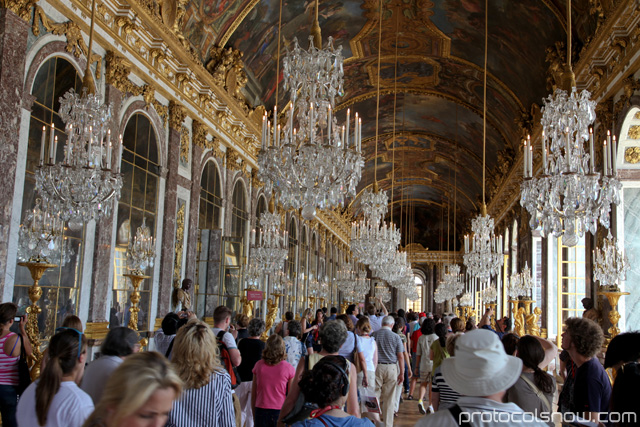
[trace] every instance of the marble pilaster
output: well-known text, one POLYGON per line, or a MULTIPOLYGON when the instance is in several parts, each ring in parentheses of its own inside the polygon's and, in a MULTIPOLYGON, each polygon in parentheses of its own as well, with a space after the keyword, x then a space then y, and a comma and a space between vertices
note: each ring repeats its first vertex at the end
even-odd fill
MULTIPOLYGON (((96 225, 94 254, 93 259, 92 281, 88 322, 106 322, 109 318, 109 294, 113 286, 113 272, 111 267, 113 264, 115 239, 114 222, 118 209, 115 205, 112 210, 112 215, 101 219, 96 225)), ((107 85, 105 92, 105 103, 111 103, 113 110, 113 117, 119 117, 123 96, 120 90, 111 85, 107 85)), ((114 119, 111 124, 111 135, 118 135, 120 131, 120 124, 114 119)), ((112 164, 122 161, 116 155, 117 150, 113 150, 112 164)))
POLYGON ((173 278, 176 223, 177 211, 177 192, 181 134, 182 126, 186 113, 183 107, 172 102, 170 104, 168 147, 166 167, 166 184, 164 198, 164 217, 162 229, 161 256, 158 296, 158 315, 162 317, 170 310, 170 303, 173 278))
MULTIPOLYGON (((3 142, 0 149, 0 201, 2 208, 0 208, 0 271, 5 272, 7 268, 9 235, 17 168, 19 139, 23 98, 23 86, 29 24, 9 9, 0 9, 0 138, 3 142)), ((3 273, 0 277, 0 296, 5 294, 5 277, 3 273)))
MULTIPOLYGON (((193 143, 192 148, 192 171, 191 175, 192 179, 191 183, 189 224, 187 230, 187 245, 185 271, 185 277, 190 278, 195 281, 196 272, 197 252, 198 236, 199 226, 198 222, 199 218, 199 208, 202 171, 202 160, 203 149, 199 146, 193 143)), ((192 302, 194 300, 192 295, 192 302)))

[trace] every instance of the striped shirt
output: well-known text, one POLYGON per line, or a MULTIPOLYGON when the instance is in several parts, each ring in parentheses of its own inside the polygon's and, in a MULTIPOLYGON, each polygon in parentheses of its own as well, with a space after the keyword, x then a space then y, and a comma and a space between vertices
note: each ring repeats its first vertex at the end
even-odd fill
POLYGON ((236 422, 231 390, 231 382, 229 374, 225 371, 217 371, 212 373, 210 383, 198 389, 185 389, 179 399, 175 401, 169 416, 167 425, 171 427, 198 427, 202 426, 217 427, 235 427, 236 422))
POLYGON ((442 374, 440 366, 434 372, 432 383, 432 392, 439 392, 439 409, 446 409, 451 407, 455 405, 461 395, 457 392, 452 389, 446 382, 442 374))
POLYGON ((373 333, 372 335, 375 339, 378 349, 378 363, 389 364, 398 363, 397 353, 404 353, 404 345, 399 335, 393 332, 387 327, 382 327, 381 329, 373 333))
MULTIPOLYGON (((18 371, 18 364, 19 356, 12 357, 5 355, 4 347, 6 340, 11 336, 16 334, 11 332, 1 339, 0 340, 0 384, 5 385, 18 385, 19 380, 18 371)), ((10 354, 19 343, 19 338, 16 340, 12 350, 7 352, 10 354)))

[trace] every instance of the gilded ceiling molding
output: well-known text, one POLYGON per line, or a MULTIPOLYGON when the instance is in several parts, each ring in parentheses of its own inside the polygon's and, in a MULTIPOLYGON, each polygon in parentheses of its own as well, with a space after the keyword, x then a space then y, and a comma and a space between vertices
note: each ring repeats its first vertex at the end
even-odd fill
MULTIPOLYGON (((417 89, 411 89, 409 90, 398 90, 397 93, 408 93, 414 95, 431 96, 447 100, 459 105, 473 112, 482 118, 482 109, 466 102, 461 101, 457 98, 447 94, 443 94, 437 91, 417 89)), ((372 91, 352 98, 336 107, 335 111, 339 111, 345 108, 350 107, 359 102, 360 102, 377 97, 377 91, 372 91)), ((489 113, 487 116, 487 122, 494 130, 500 134, 506 146, 512 146, 520 142, 513 142, 513 138, 508 137, 504 132, 502 127, 498 127, 494 119, 489 113)), ((380 89, 380 96, 396 93, 393 89, 380 89)))
POLYGON ((258 170, 256 169, 252 169, 251 172, 251 182, 253 187, 256 188, 260 188, 264 186, 264 184, 258 177, 258 170))
MULTIPOLYGON (((489 72, 487 76, 489 84, 494 84, 498 86, 511 97, 512 102, 516 105, 519 110, 525 110, 524 106, 521 101, 510 88, 493 74, 489 72)), ((484 74, 484 69, 469 61, 455 56, 450 56, 449 59, 474 69, 480 76, 484 74)), ((353 57, 347 58, 344 62, 345 66, 353 62, 362 62, 365 67, 374 67, 372 62, 374 58, 377 65, 377 58, 372 56, 367 58, 357 58, 353 57)), ((395 61, 395 55, 382 55, 381 61, 395 61)), ((381 94, 383 89, 389 89, 395 86, 393 83, 387 85, 383 79, 381 82, 381 94)), ((400 88, 407 88, 410 90, 423 90, 422 86, 416 87, 408 86, 400 86, 400 88)), ((351 105, 346 102, 335 107, 338 110, 343 108, 347 105, 351 105)), ((374 96, 377 95, 377 89, 371 89, 375 92, 374 96)), ((399 57, 401 62, 405 57, 399 57)), ((372 88, 377 87, 374 84, 372 88)), ((377 82, 377 78, 373 80, 377 82)), ((405 92, 400 90, 397 92, 405 92)))
POLYGON ((634 125, 630 126, 627 137, 630 139, 636 139, 634 140, 640 139, 640 125, 634 125))
POLYGON ((228 147, 226 153, 227 165, 226 163, 227 169, 236 171, 242 169, 242 160, 237 151, 232 148, 228 147), (240 162, 237 161, 240 160, 240 162))
MULTIPOLYGON (((45 30, 59 36, 64 36, 67 40, 66 51, 78 58, 82 55, 87 55, 88 47, 84 41, 80 28, 77 24, 72 21, 68 21, 63 23, 55 23, 51 22, 41 7, 34 4, 35 8, 32 25, 32 31, 35 36, 40 36, 40 22, 45 30)), ((91 64, 97 63, 95 72, 97 80, 101 78, 101 56, 97 54, 91 53, 91 64)))
POLYGON ((236 30, 246 17, 253 9, 259 2, 259 0, 252 0, 238 16, 225 33, 219 39, 216 44, 219 46, 225 46, 230 38, 236 30))
POLYGON ((169 125, 170 127, 179 131, 182 129, 182 125, 186 117, 186 109, 182 105, 177 103, 174 101, 170 101, 169 106, 169 125))
POLYGON ((213 148, 214 141, 207 141, 207 127, 201 122, 195 119, 192 122, 192 140, 194 144, 198 146, 204 150, 213 148))
POLYGON ((0 7, 10 10, 17 15, 22 19, 27 22, 29 22, 31 18, 31 9, 36 5, 36 1, 32 0, 0 0, 0 7))
MULTIPOLYGON (((237 139, 233 132, 227 132, 228 125, 214 130, 221 135, 226 135, 249 159, 250 163, 255 164, 255 147, 259 145, 258 137, 260 123, 247 117, 253 111, 246 104, 231 96, 223 89, 214 84, 212 77, 192 50, 183 44, 180 38, 162 19, 162 11, 157 2, 150 0, 133 0, 123 5, 112 0, 106 0, 97 7, 97 24, 111 36, 120 42, 119 49, 126 50, 125 57, 130 55, 149 67, 151 76, 159 85, 155 89, 170 99, 175 95, 167 91, 168 87, 184 95, 182 102, 192 108, 203 117, 210 117, 217 111, 228 109, 233 112, 235 131, 242 137, 237 139), (135 25, 132 25, 131 16, 135 16, 135 25)), ((69 9, 66 5, 53 0, 60 13, 80 19, 80 13, 88 17, 90 0, 72 0, 74 6, 77 5, 79 9, 69 9)), ((96 40, 108 50, 111 46, 98 36, 96 40)))
MULTIPOLYGON (((432 21, 434 2, 426 0, 414 0, 406 2, 388 2, 385 9, 390 11, 392 18, 382 20, 381 30, 383 34, 395 34, 397 28, 401 28, 402 32, 398 38, 399 43, 405 43, 414 49, 407 52, 422 53, 427 52, 429 56, 449 58, 451 47, 451 39, 438 28, 432 21)), ((365 0, 361 8, 365 10, 363 14, 368 20, 360 31, 350 42, 353 55, 360 58, 364 57, 364 43, 377 44, 380 14, 378 8, 379 0, 365 0)), ((388 48, 390 52, 394 50, 393 45, 394 37, 383 38, 381 49, 388 48)))

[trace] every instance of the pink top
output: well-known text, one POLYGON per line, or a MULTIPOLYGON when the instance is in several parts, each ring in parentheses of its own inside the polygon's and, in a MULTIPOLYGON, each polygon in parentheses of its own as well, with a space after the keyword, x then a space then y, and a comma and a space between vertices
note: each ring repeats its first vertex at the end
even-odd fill
MULTIPOLYGON (((19 380, 18 373, 18 365, 19 355, 14 357, 6 356, 4 349, 4 345, 8 337, 16 334, 11 332, 4 337, 0 339, 0 384, 5 385, 18 385, 19 380)), ((19 343, 19 339, 17 339, 14 345, 14 349, 19 343)), ((13 349, 8 352, 10 355, 13 349)))
POLYGON ((263 360, 259 360, 254 367, 253 372, 256 385, 256 407, 264 409, 275 409, 280 410, 286 397, 288 383, 295 375, 295 368, 285 360, 273 366, 267 365, 263 360))

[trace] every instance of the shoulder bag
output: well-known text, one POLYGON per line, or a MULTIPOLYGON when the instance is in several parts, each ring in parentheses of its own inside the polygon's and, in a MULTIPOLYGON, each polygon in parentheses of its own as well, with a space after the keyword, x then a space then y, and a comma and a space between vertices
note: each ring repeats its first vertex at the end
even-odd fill
POLYGON ((31 383, 30 371, 28 367, 27 356, 24 345, 24 341, 22 335, 18 334, 18 339, 20 340, 21 346, 20 356, 18 362, 18 373, 19 379, 18 384, 16 387, 17 394, 21 395, 24 391, 31 383))
POLYGON ((361 362, 359 356, 359 350, 357 340, 358 336, 354 333, 354 348, 352 353, 353 361, 354 365, 356 369, 356 372, 361 372, 362 370, 361 362))
POLYGON ((543 404, 544 408, 546 412, 551 412, 551 405, 548 399, 540 389, 535 385, 533 381, 532 381, 523 374, 519 376, 526 382, 533 391, 543 404))

